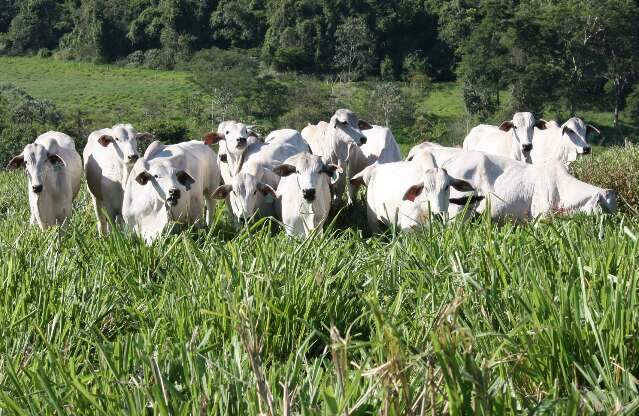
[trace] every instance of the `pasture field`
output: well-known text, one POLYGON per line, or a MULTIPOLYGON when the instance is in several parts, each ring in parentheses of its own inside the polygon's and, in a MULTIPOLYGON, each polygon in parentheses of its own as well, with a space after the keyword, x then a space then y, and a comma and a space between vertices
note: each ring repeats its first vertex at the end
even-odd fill
POLYGON ((361 204, 344 213, 337 223, 356 224, 345 229, 338 225, 303 242, 260 226, 235 232, 229 229, 221 203, 213 229, 168 236, 149 246, 121 232, 99 240, 86 189, 76 198, 74 219, 62 236, 55 229, 45 233, 27 225, 29 214, 23 173, 0 173, 0 410, 4 414, 300 414, 304 415, 559 414, 634 414, 639 408, 639 309, 638 288, 639 220, 625 215, 559 218, 521 226, 497 226, 487 220, 427 228, 417 234, 368 238, 359 226, 365 213, 361 204))

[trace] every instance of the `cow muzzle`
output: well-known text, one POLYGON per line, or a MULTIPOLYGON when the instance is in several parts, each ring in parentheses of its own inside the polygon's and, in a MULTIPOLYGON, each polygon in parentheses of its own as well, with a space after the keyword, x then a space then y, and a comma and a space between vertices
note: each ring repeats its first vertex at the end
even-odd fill
POLYGON ((364 136, 363 135, 360 139, 360 144, 362 145, 367 143, 367 138, 364 136))
POLYGON ((31 188, 33 193, 37 194, 41 193, 43 189, 43 185, 39 184, 41 185, 33 185, 31 188))
POLYGON ((247 146, 247 138, 243 137, 241 137, 237 139, 237 143, 236 147, 241 149, 247 146))
POLYGON ((169 192, 169 198, 166 200, 169 202, 171 206, 176 206, 181 196, 181 191, 178 189, 170 189, 169 192))
POLYGON ((583 155, 587 155, 591 153, 591 147, 587 146, 589 147, 583 147, 582 149, 582 153, 583 155))
POLYGON ((139 158, 139 156, 137 155, 129 155, 128 158, 129 163, 135 163, 139 158))
POLYGON ((532 144, 523 144, 522 147, 522 151, 525 152, 530 152, 532 150, 533 146, 532 144))

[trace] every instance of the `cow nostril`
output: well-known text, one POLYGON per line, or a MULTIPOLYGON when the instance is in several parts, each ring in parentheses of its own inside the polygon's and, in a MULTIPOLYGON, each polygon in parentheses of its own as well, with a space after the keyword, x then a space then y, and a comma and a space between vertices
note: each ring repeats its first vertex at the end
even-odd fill
POLYGON ((32 191, 35 193, 40 193, 43 189, 43 185, 35 185, 33 186, 32 187, 32 191))
POLYGON ((129 161, 134 162, 136 162, 139 158, 139 156, 137 155, 132 155, 128 156, 129 161))
POLYGON ((588 155, 586 154, 590 154, 591 150, 591 147, 584 147, 583 150, 583 154, 588 155))
POLYGON ((308 201, 313 201, 315 198, 315 189, 304 189, 302 192, 304 199, 306 199, 308 201))
POLYGON ((524 144, 523 146, 522 144, 522 149, 527 152, 532 150, 533 146, 532 144, 524 144))
POLYGON ((170 199, 171 198, 177 199, 180 198, 180 190, 176 189, 170 189, 169 192, 170 199))
POLYGON ((367 138, 364 136, 363 135, 360 139, 360 143, 362 144, 366 144, 367 142, 367 138))

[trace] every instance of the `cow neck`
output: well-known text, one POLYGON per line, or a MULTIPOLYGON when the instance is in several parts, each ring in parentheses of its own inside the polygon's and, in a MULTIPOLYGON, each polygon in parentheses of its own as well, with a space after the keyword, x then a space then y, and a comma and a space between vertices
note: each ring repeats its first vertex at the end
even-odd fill
POLYGON ((55 218, 53 214, 53 206, 52 194, 47 188, 51 186, 50 181, 46 181, 44 185, 45 189, 39 194, 33 194, 30 190, 32 199, 31 207, 34 211, 33 214, 39 226, 44 229, 46 225, 53 225, 55 222, 55 218))
POLYGON ((246 157, 246 153, 248 146, 242 153, 238 159, 235 154, 229 153, 227 148, 227 160, 229 167, 229 171, 232 177, 236 176, 240 171, 242 167, 246 157))

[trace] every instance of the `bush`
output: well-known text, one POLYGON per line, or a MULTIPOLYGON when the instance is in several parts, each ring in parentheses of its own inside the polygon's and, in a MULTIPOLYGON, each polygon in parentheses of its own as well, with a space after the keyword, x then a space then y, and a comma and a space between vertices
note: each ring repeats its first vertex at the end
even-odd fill
POLYGON ((180 120, 150 120, 139 127, 139 131, 148 131, 155 135, 155 138, 165 144, 173 144, 188 140, 189 130, 184 121, 180 120))
POLYGON ((626 212, 635 212, 639 207, 639 147, 632 146, 627 148, 615 147, 611 148, 591 157, 582 158, 572 164, 571 169, 574 175, 581 180, 599 187, 616 190, 620 210, 626 212))

